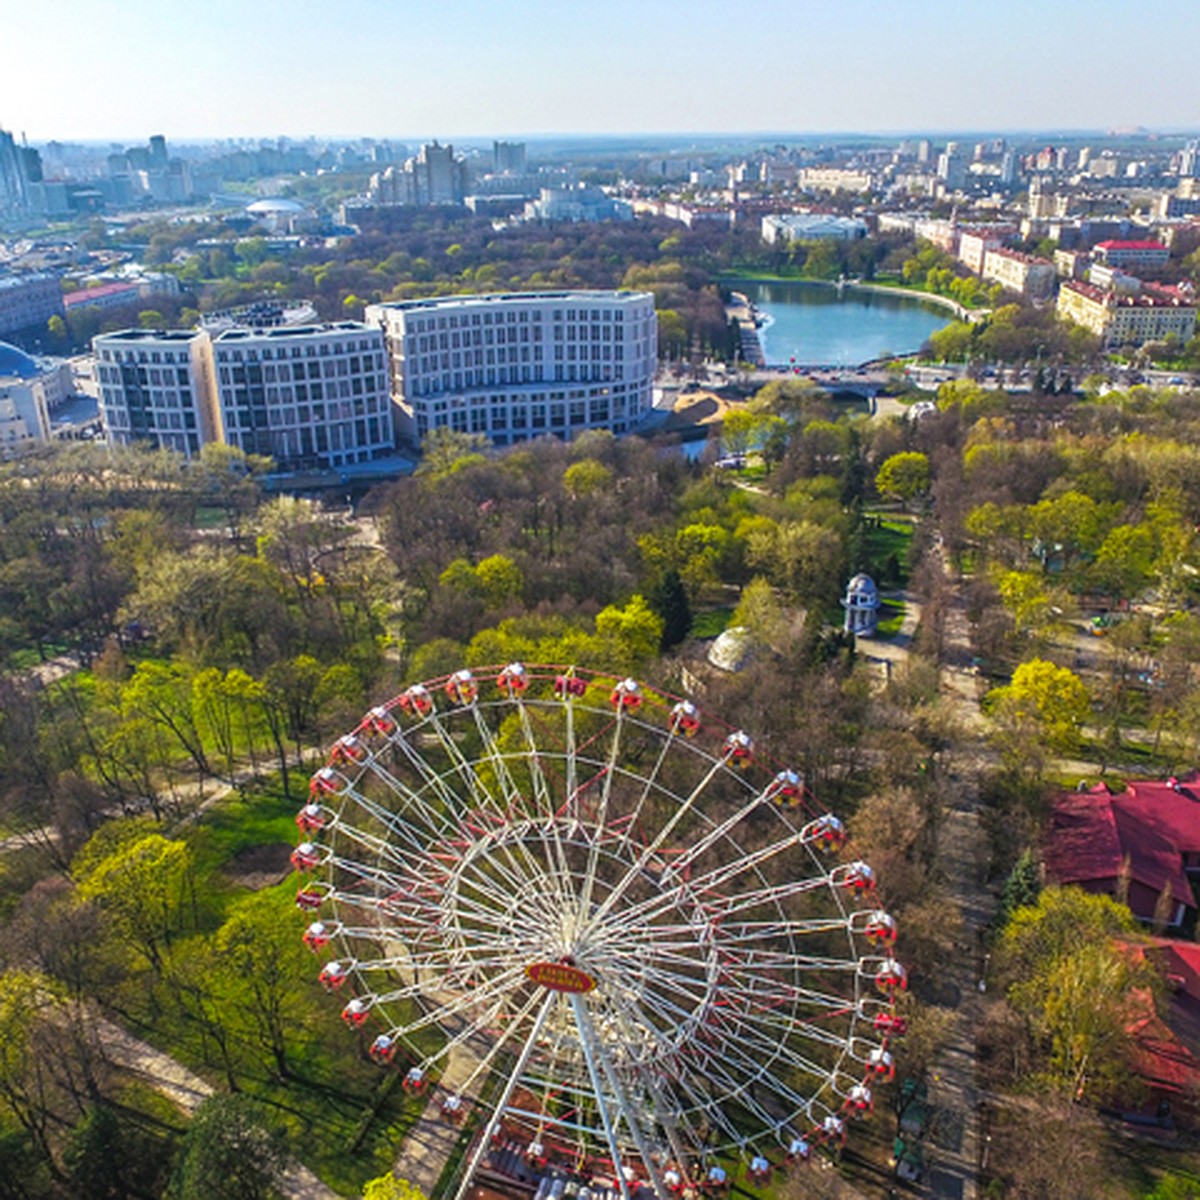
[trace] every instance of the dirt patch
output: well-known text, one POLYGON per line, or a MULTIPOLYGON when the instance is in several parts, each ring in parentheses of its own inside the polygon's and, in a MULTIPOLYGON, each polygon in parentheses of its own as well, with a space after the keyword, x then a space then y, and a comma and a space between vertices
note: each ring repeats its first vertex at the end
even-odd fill
POLYGON ((725 400, 713 393, 691 393, 676 400, 673 410, 664 427, 669 431, 677 431, 695 426, 712 424, 722 421, 729 407, 725 400))
POLYGON ((293 847, 285 843, 270 843, 246 847, 238 851, 223 868, 223 873, 233 883, 255 891, 279 883, 291 870, 290 857, 293 847))

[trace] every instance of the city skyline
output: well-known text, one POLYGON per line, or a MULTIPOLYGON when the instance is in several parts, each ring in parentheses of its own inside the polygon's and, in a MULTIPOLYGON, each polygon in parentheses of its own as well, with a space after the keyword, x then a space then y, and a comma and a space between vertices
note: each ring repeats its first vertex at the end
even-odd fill
POLYGON ((279 135, 414 137, 437 130, 444 139, 577 134, 603 136, 846 132, 944 132, 967 129, 1076 131, 1139 127, 1182 131, 1200 124, 1200 79, 1188 58, 1200 32, 1200 10, 1186 0, 1164 0, 1151 26, 1129 0, 1068 1, 1052 8, 1024 0, 969 16, 945 0, 864 0, 853 9, 854 24, 830 4, 759 0, 739 8, 732 34, 730 9, 714 0, 666 0, 648 11, 627 0, 596 8, 556 8, 534 0, 459 0, 398 10, 383 0, 346 0, 335 13, 317 0, 247 9, 226 0, 211 0, 198 23, 195 10, 134 0, 115 10, 92 0, 73 0, 53 23, 29 3, 2 0, 0 15, 10 45, 20 48, 0 78, 0 125, 34 140, 118 140, 144 136, 151 126, 178 140, 279 135))

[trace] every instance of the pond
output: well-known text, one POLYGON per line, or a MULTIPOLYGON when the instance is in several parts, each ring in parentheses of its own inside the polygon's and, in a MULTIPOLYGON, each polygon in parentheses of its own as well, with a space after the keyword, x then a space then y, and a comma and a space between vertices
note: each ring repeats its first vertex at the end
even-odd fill
POLYGON ((733 282, 730 287, 746 295, 764 319, 758 333, 767 364, 775 366, 791 365, 854 366, 884 357, 918 351, 930 334, 950 322, 950 311, 908 296, 823 285, 800 282, 733 282))

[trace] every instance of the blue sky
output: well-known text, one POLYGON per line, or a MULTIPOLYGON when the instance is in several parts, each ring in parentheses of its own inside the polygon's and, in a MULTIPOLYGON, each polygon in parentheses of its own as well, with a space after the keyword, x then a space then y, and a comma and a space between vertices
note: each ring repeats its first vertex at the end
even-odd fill
POLYGON ((991 0, 506 0, 73 0, 0 0, 0 126, 31 137, 141 139, 155 131, 176 138, 277 135, 475 136, 565 133, 1067 129, 1135 126, 1200 128, 1200 0, 991 0))

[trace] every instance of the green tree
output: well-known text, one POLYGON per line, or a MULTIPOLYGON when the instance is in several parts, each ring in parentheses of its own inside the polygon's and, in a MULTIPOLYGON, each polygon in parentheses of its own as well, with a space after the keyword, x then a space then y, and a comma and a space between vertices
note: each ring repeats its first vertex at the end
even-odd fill
POLYGON ((51 1134, 58 1122, 53 1106, 53 1085, 49 1072, 51 1048, 55 1039, 61 1037, 62 1000, 53 981, 39 972, 13 968, 0 973, 0 1113, 7 1112, 25 1132, 48 1168, 56 1178, 62 1177, 52 1150, 51 1134))
POLYGON ((73 1194, 91 1200, 128 1200, 161 1194, 164 1174, 164 1145, 162 1140, 144 1131, 106 1104, 90 1105, 83 1118, 72 1130, 63 1154, 66 1175, 73 1194))
POLYGON ((664 620, 652 610, 643 596, 635 594, 624 607, 610 605, 597 614, 595 621, 596 633, 602 638, 615 644, 621 661, 630 669, 644 668, 655 658, 661 646, 664 626, 664 620))
POLYGON ((613 473, 608 467, 594 459, 584 459, 567 467, 563 475, 563 487, 574 500, 610 490, 613 482, 613 473))
POLYGON ((737 408, 727 412, 721 424, 721 437, 722 447, 727 455, 743 457, 755 446, 761 420, 760 415, 747 408, 737 408))
POLYGON ((988 703, 999 716, 1009 715, 1030 720, 1039 730, 1046 744, 1057 750, 1068 751, 1077 744, 1080 728, 1089 716, 1091 709, 1087 688, 1071 670, 1044 659, 1034 659, 1018 665, 1009 685, 992 691, 988 697, 988 703))
POLYGON ((425 1200, 424 1194, 414 1185, 408 1181, 398 1178, 392 1171, 384 1175, 368 1181, 364 1186, 361 1200, 425 1200))
POLYGON ((1157 987, 1157 975, 1142 957, 1114 938, 1135 939, 1135 924, 1127 909, 1104 896, 1094 896, 1074 888, 1046 888, 1035 905, 1015 910, 999 943, 999 970, 1013 979, 1006 992, 1010 1003, 1026 1020, 1045 1056, 1046 1078, 1050 1086, 1075 1099, 1104 1098, 1126 1077, 1132 1040, 1130 1018, 1136 992, 1157 987))
POLYGON ((907 503, 928 491, 930 484, 930 467, 928 458, 925 454, 914 451, 904 451, 890 456, 882 464, 876 476, 876 486, 881 495, 896 497, 907 503))
POLYGON ((210 1098, 201 1105, 184 1137, 172 1192, 174 1200, 273 1200, 278 1194, 277 1181, 284 1164, 284 1139, 281 1131, 270 1126, 260 1105, 244 1095, 218 1095, 210 1098))
POLYGON ((1099 548, 1093 568, 1093 575, 1100 587, 1114 597, 1124 599, 1133 599, 1146 587, 1152 575, 1154 563, 1154 540, 1152 531, 1140 525, 1118 525, 1110 531, 1099 548))
POLYGON ((524 587, 524 577, 518 565, 510 558, 501 554, 496 554, 483 558, 473 570, 488 608, 499 608, 511 601, 519 599, 524 587))
POLYGON ((124 940, 141 953, 156 972, 161 970, 164 953, 179 930, 190 870, 190 853, 185 842, 169 840, 158 834, 148 834, 102 858, 77 875, 80 897, 97 903, 107 914, 124 940))
POLYGON ((660 576, 649 596, 649 604, 663 621, 661 649, 665 651, 683 642, 691 630, 692 614, 687 592, 679 573, 675 568, 669 568, 660 576))
POLYGON ((452 430, 447 426, 440 426, 431 430, 422 440, 421 446, 422 458, 416 474, 430 476, 436 480, 485 461, 483 454, 489 443, 485 435, 459 432, 452 430))
POLYGON ((302 1023, 309 1006, 296 985, 307 976, 309 959, 298 937, 293 908, 287 896, 270 890, 253 894, 237 904, 216 934, 216 947, 226 978, 221 997, 222 1004, 236 1016, 236 1025, 249 1030, 254 1041, 265 1051, 279 1079, 291 1078, 288 1050, 288 1031, 302 1023))

